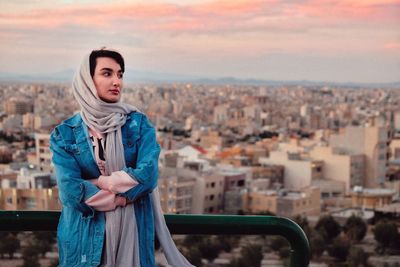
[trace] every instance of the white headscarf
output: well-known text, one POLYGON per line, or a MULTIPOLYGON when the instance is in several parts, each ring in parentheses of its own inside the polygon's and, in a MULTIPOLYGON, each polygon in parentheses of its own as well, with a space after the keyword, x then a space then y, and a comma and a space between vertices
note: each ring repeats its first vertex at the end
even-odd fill
POLYGON ((137 107, 129 104, 120 102, 112 103, 105 102, 98 97, 97 91, 90 73, 90 53, 84 59, 74 77, 72 85, 74 95, 81 108, 81 116, 86 125, 97 132, 104 134, 106 134, 106 140, 105 155, 106 161, 105 172, 109 176, 112 172, 121 170, 125 165, 124 151, 123 146, 121 132, 121 128, 126 122, 127 115, 133 111, 139 111, 137 107))

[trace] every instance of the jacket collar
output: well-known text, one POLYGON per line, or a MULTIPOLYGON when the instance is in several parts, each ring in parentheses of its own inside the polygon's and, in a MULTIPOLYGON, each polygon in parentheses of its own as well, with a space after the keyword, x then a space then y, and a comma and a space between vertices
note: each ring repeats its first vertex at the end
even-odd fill
POLYGON ((83 123, 83 121, 81 117, 80 113, 81 112, 77 113, 73 116, 64 121, 64 124, 70 127, 76 127, 81 124, 83 123))
MULTIPOLYGON (((72 127, 74 128, 80 125, 84 124, 84 123, 81 116, 80 112, 79 112, 75 114, 75 115, 64 121, 64 124, 70 127, 72 127)), ((132 112, 127 115, 126 123, 127 122, 131 120, 132 120, 132 114, 134 114, 134 112, 132 112)))

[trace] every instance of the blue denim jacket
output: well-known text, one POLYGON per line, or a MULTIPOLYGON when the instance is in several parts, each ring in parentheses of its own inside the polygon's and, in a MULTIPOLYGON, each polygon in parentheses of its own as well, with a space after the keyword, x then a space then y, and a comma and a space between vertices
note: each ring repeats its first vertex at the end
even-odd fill
MULTIPOLYGON (((50 148, 53 155, 52 160, 55 167, 57 182, 59 189, 59 197, 63 207, 57 231, 57 236, 59 251, 59 267, 90 266, 98 266, 101 262, 105 233, 105 217, 103 212, 97 211, 85 204, 86 200, 101 190, 87 180, 97 178, 101 175, 94 158, 94 154, 88 132, 88 128, 81 118, 80 114, 76 114, 56 127, 51 134, 50 141, 50 148)), ((121 128, 126 164, 125 171, 136 180, 139 184, 121 195, 134 202, 135 213, 138 227, 139 241, 140 263, 141 267, 156 266, 154 256, 154 223, 152 207, 149 194, 157 186, 158 170, 158 160, 160 147, 156 141, 155 130, 144 114, 137 112, 132 112, 127 117, 126 124, 121 128)))

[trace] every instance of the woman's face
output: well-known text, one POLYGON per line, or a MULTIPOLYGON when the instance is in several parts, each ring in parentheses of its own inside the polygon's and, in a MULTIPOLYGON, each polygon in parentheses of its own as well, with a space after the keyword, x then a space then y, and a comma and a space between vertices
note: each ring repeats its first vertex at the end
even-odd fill
POLYGON ((108 103, 114 103, 119 101, 121 97, 121 92, 123 84, 123 74, 120 66, 113 58, 105 57, 98 57, 96 60, 96 65, 93 77, 93 79, 99 98, 108 103))

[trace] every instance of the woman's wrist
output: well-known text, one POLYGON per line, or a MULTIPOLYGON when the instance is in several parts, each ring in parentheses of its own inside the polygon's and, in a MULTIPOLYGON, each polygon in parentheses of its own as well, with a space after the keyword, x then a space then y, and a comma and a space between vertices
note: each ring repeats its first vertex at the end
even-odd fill
POLYGON ((100 175, 97 182, 97 186, 101 189, 110 191, 111 184, 110 183, 109 176, 101 175, 100 175))
POLYGON ((117 207, 118 206, 125 207, 127 204, 127 199, 124 197, 120 196, 116 196, 115 202, 117 207))
POLYGON ((100 175, 98 179, 98 187, 101 189, 107 190, 116 193, 121 193, 125 192, 129 190, 135 186, 139 183, 130 177, 125 171, 115 171, 117 172, 112 172, 111 175, 100 175))

